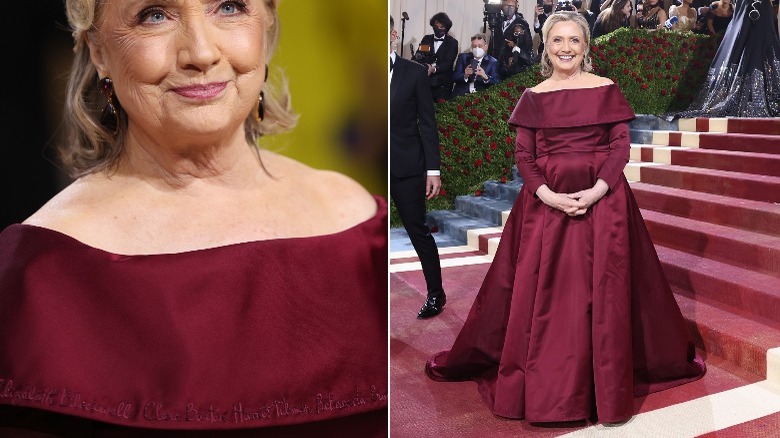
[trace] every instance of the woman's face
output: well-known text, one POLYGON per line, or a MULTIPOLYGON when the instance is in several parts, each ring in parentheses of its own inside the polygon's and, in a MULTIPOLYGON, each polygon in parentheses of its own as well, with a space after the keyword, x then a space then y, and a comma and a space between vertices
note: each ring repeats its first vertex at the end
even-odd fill
POLYGON ((632 6, 631 2, 626 2, 622 10, 623 14, 627 17, 630 17, 632 6))
POLYGON ((658 5, 658 0, 648 0, 648 5, 649 3, 650 8, 655 7, 658 5))
POLYGON ((573 21, 563 21, 553 25, 545 41, 545 48, 552 63, 554 72, 569 74, 573 73, 580 69, 583 61, 585 46, 585 39, 581 27, 573 21))
POLYGON ((130 132, 153 136, 163 133, 179 136, 230 135, 243 128, 243 121, 256 104, 265 74, 265 31, 269 22, 263 0, 226 1, 222 0, 127 0, 104 2, 98 35, 91 36, 90 48, 93 60, 101 77, 109 76, 113 80, 115 94, 128 115, 130 132))

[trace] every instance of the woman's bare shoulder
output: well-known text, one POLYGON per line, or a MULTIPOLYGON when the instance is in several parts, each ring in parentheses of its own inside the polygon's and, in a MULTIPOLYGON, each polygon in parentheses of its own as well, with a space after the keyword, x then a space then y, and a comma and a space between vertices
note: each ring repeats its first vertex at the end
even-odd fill
POLYGON ((364 221, 374 216, 377 210, 377 203, 367 190, 354 180, 340 173, 332 171, 315 169, 303 163, 273 152, 263 151, 263 161, 267 163, 269 172, 282 184, 292 188, 291 193, 296 193, 312 208, 312 214, 320 214, 340 228, 348 228, 364 221))
POLYGON ((70 234, 74 229, 82 226, 94 202, 100 198, 100 179, 92 175, 88 175, 75 180, 58 193, 39 209, 24 221, 23 224, 47 228, 70 234))
POLYGON ((615 83, 611 79, 587 72, 584 72, 583 75, 584 84, 588 87, 597 87, 609 85, 615 83))

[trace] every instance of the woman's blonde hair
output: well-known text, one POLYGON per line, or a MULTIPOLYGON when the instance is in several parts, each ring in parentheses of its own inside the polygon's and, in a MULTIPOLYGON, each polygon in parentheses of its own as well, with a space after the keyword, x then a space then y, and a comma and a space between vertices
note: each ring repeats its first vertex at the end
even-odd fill
MULTIPOLYGON (((127 114, 114 96, 114 102, 119 118, 119 122, 116 135, 100 124, 102 110, 106 104, 106 99, 99 90, 97 69, 91 61, 87 38, 93 38, 99 23, 101 6, 108 0, 66 0, 66 11, 74 42, 74 58, 68 82, 64 116, 67 143, 61 147, 60 152, 63 163, 74 177, 80 176, 108 168, 116 164, 123 148, 127 127, 127 114)), ((247 142, 257 147, 260 136, 290 131, 297 123, 297 115, 293 113, 286 80, 282 77, 277 88, 267 82, 263 86, 264 120, 257 122, 253 110, 245 120, 244 125, 247 142)), ((270 60, 278 43, 279 33, 278 0, 264 0, 267 14, 265 41, 266 65, 270 60)))
MULTIPOLYGON (((583 61, 581 67, 582 71, 589 72, 593 69, 589 54, 590 48, 590 35, 589 26, 586 20, 580 13, 571 11, 558 11, 547 18, 542 28, 543 41, 547 44, 549 44, 548 36, 551 29, 554 25, 561 22, 572 21, 579 25, 584 35, 584 46, 583 61)), ((547 51, 547 46, 542 54, 541 61, 541 74, 545 77, 549 78, 553 72, 553 68, 552 63, 547 51)))

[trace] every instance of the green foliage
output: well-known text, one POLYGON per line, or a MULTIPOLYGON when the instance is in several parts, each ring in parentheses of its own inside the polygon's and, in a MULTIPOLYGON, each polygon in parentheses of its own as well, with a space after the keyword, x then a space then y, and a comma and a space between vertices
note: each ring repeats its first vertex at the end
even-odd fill
MULTIPOLYGON (((438 126, 442 164, 441 171, 443 184, 441 194, 427 203, 428 210, 452 209, 455 196, 469 194, 481 196, 484 180, 511 180, 511 169, 514 164, 514 132, 510 131, 507 121, 518 100, 526 88, 533 87, 544 79, 535 68, 513 76, 482 92, 459 97, 436 104, 436 117, 438 126)), ((624 28, 591 41, 591 55, 595 74, 610 78, 617 83, 637 114, 661 114, 686 108, 696 96, 706 77, 708 68, 722 37, 716 37, 665 31, 652 32, 624 28)), ((391 226, 401 226, 395 207, 391 204, 391 226)))

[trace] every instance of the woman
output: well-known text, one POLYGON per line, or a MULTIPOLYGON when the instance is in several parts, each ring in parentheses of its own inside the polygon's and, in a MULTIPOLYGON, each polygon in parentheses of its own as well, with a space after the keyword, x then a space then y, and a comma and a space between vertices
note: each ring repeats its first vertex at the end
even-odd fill
POLYGON ((594 24, 593 37, 594 38, 610 33, 621 27, 630 27, 629 20, 632 8, 632 4, 630 0, 616 0, 611 4, 610 8, 605 10, 599 14, 594 24))
POLYGON ((612 423, 628 420, 633 412, 633 398, 700 378, 706 369, 697 355, 622 170, 628 159, 630 142, 627 122, 636 117, 617 86, 608 80, 590 73, 588 24, 578 13, 555 13, 544 25, 545 49, 541 72, 549 78, 523 94, 509 121, 517 127, 516 156, 518 167, 525 182, 504 229, 499 248, 466 321, 451 350, 434 355, 425 367, 430 378, 441 381, 476 380, 484 401, 495 415, 537 422, 555 422, 591 419, 612 423))
POLYGON ((637 17, 636 24, 638 28, 650 30, 655 30, 661 28, 663 24, 668 18, 661 0, 649 0, 645 2, 644 13, 641 18, 637 17))
POLYGON ((40 432, 61 436, 176 436, 176 432, 210 430, 221 436, 298 436, 312 432, 339 437, 346 427, 368 437, 386 435, 386 205, 344 176, 316 170, 256 147, 260 136, 290 129, 295 123, 286 90, 271 90, 265 80, 279 30, 276 0, 143 2, 103 2, 95 0, 67 0, 66 7, 75 42, 66 110, 71 139, 64 151, 64 161, 78 179, 24 222, 8 227, 0 236, 0 436, 39 436, 40 432))
POLYGON ((734 14, 734 6, 730 0, 721 0, 711 3, 709 12, 706 23, 710 35, 715 35, 716 33, 723 32, 728 26, 731 21, 734 14))
POLYGON ((672 26, 671 30, 676 31, 692 31, 696 25, 697 17, 697 13, 696 9, 692 7, 693 0, 683 0, 681 6, 672 5, 669 10, 669 17, 678 17, 677 22, 672 26))
POLYGON ((734 19, 729 26, 711 64, 707 78, 698 96, 686 111, 668 116, 691 117, 780 117, 780 40, 775 28, 772 6, 770 0, 763 0, 759 3, 746 0, 740 0, 736 5, 734 19))

